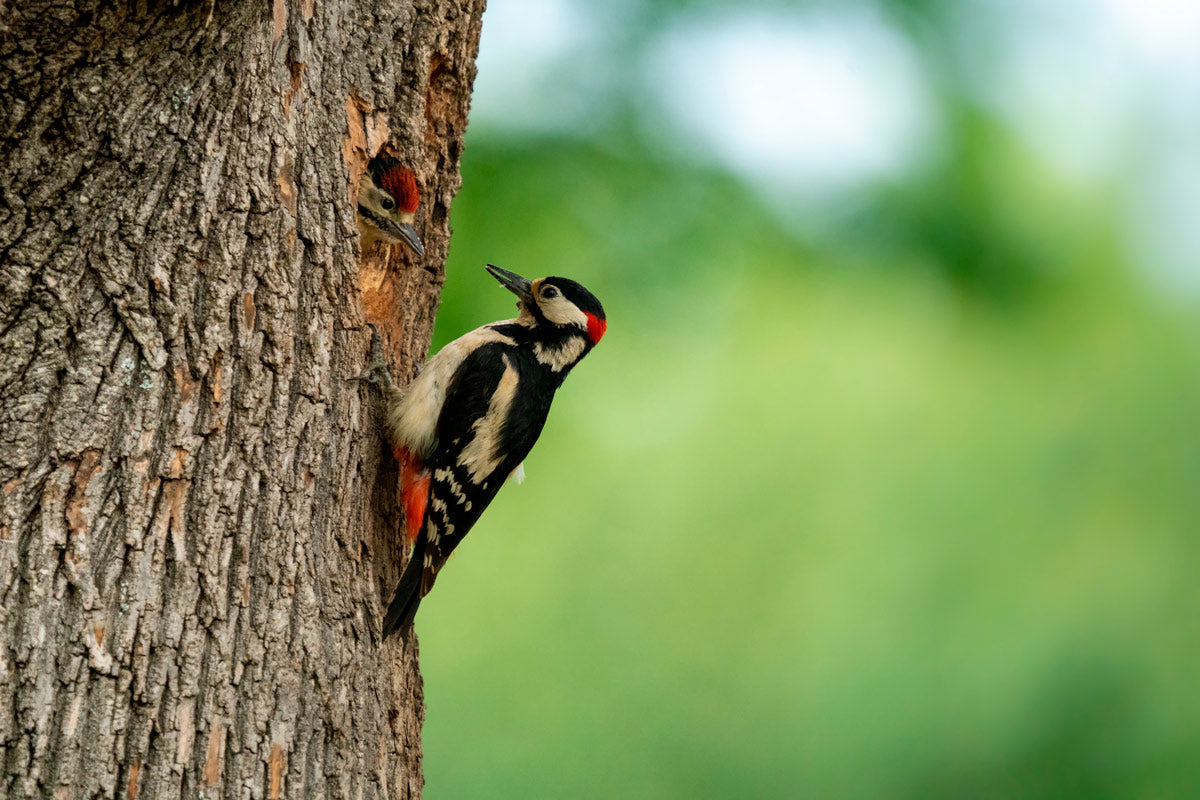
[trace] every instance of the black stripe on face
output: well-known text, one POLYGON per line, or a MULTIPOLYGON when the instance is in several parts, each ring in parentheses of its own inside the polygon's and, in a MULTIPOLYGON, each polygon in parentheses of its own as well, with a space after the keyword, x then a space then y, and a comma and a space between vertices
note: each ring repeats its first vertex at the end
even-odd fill
POLYGON ((374 226, 384 231, 388 231, 388 225, 387 221, 362 204, 358 204, 358 210, 359 214, 372 222, 374 226))

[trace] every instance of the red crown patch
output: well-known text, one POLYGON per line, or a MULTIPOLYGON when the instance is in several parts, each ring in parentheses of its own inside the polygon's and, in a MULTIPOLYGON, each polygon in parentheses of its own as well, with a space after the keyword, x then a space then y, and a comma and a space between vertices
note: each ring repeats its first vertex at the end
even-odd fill
POLYGON ((380 186, 392 196, 401 210, 405 212, 415 212, 418 206, 419 198, 417 183, 415 175, 409 168, 401 166, 395 166, 384 171, 380 178, 380 186))

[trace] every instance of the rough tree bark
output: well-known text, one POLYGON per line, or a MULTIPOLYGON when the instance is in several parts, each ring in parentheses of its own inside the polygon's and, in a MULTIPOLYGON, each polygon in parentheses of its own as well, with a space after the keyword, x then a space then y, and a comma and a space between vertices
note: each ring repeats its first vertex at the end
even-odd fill
POLYGON ((368 361, 368 319, 382 328, 399 378, 425 356, 440 289, 484 0, 27 0, 0 4, 0 772, 0 796, 8 798, 419 797, 421 788, 422 689, 414 648, 378 639, 382 608, 401 568, 394 466, 386 456, 372 394, 349 379, 368 361), (413 165, 424 187, 416 223, 427 249, 421 260, 399 247, 360 257, 352 195, 367 158, 383 146, 413 165))

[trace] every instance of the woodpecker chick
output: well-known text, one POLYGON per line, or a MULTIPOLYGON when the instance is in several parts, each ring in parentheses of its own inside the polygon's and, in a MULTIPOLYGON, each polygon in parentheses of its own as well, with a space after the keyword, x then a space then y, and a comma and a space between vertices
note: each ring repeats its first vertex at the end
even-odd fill
POLYGON ((424 248, 412 223, 419 203, 419 195, 415 173, 394 158, 384 155, 378 155, 370 160, 360 180, 358 196, 358 221, 364 247, 376 241, 383 241, 389 244, 403 242, 419 256, 424 254, 424 248))
POLYGON ((409 629, 421 599, 430 591, 441 568, 510 475, 519 469, 543 428, 555 393, 573 367, 599 342, 606 330, 606 317, 600 302, 578 282, 557 276, 532 281, 490 264, 487 271, 518 297, 519 317, 484 325, 446 345, 425 364, 420 374, 403 393, 393 392, 388 407, 388 430, 400 467, 407 538, 414 546, 383 623, 384 635, 409 629))

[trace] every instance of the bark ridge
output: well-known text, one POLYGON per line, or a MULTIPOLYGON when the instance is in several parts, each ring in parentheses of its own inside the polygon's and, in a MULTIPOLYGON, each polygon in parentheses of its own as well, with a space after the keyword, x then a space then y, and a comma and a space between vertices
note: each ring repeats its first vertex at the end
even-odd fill
POLYGON ((423 702, 415 649, 378 638, 383 601, 402 567, 394 475, 367 390, 346 380, 366 364, 369 319, 385 332, 398 379, 412 374, 425 355, 440 293, 483 1, 181 0, 175 3, 34 0, 0 6, 0 646, 0 797, 250 797, 420 797, 423 702), (385 146, 412 164, 424 186, 417 224, 427 249, 419 263, 405 250, 359 254, 352 191, 368 156, 385 146))

